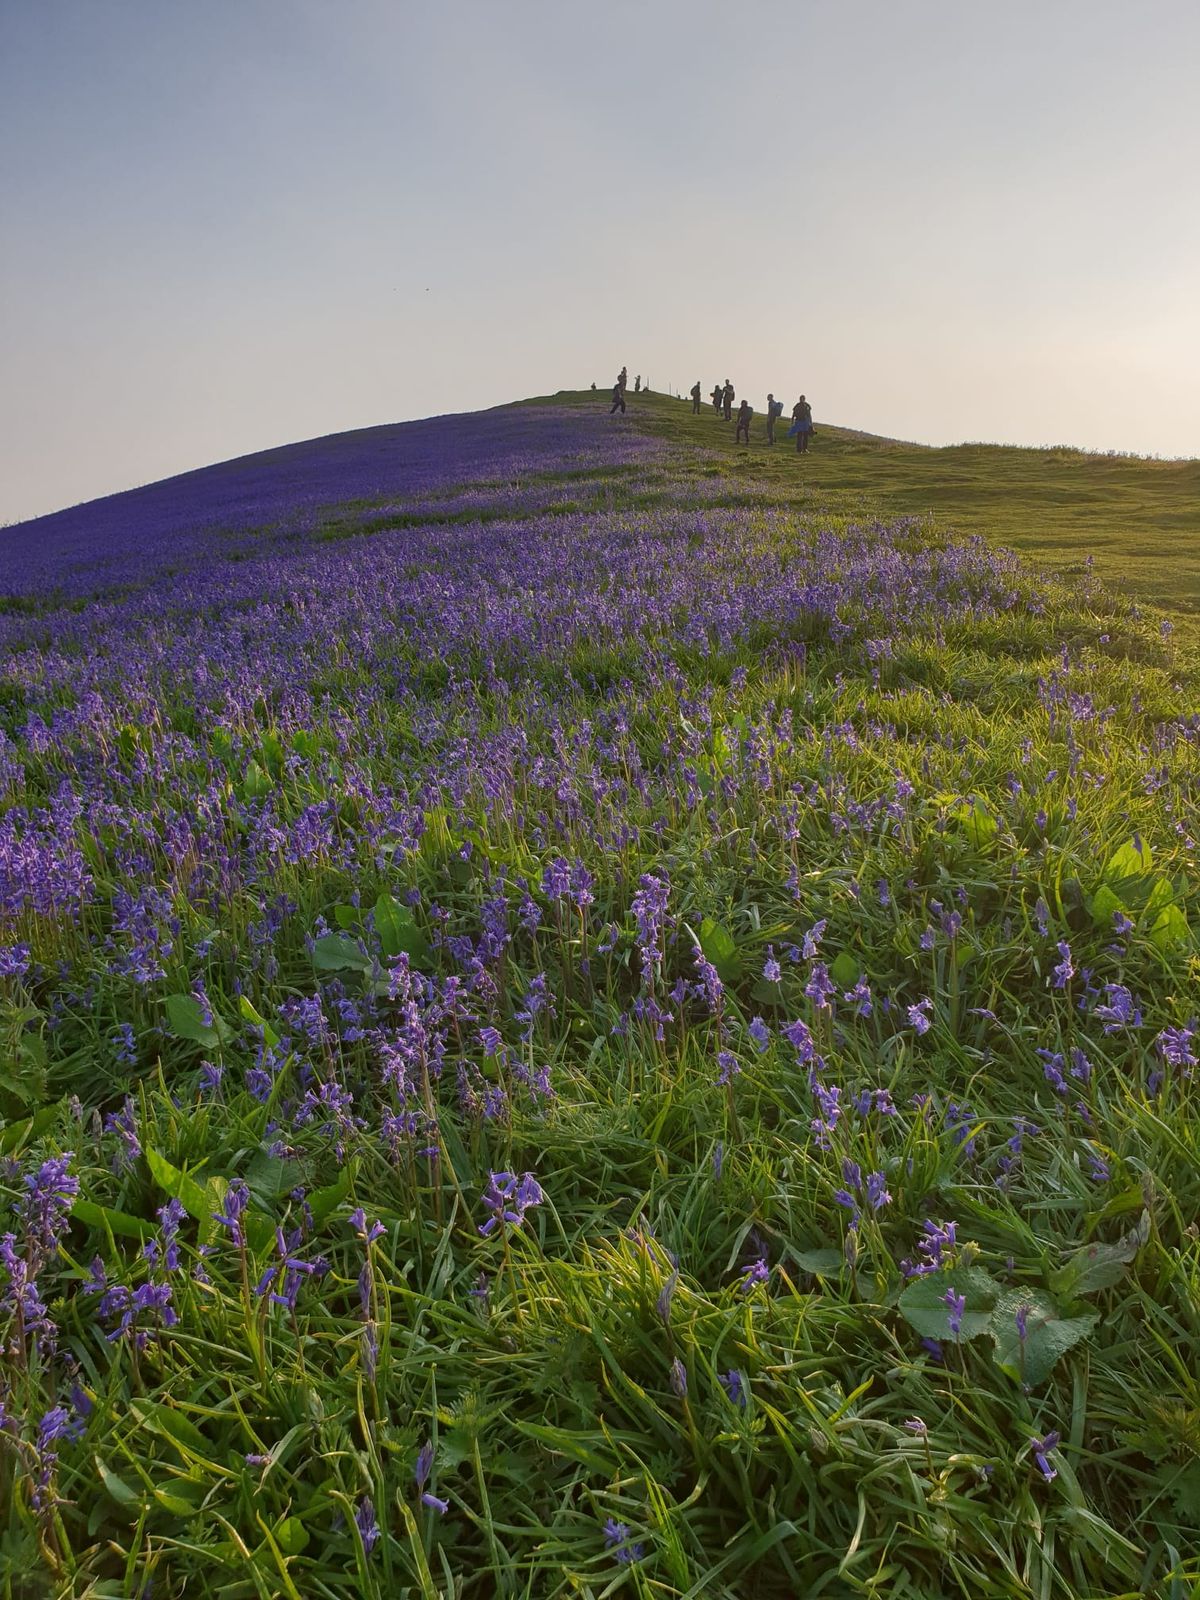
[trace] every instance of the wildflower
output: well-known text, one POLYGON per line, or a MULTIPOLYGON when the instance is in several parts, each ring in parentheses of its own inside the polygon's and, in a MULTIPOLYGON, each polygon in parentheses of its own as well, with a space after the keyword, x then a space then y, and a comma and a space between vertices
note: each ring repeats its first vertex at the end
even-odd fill
POLYGON ((811 999, 818 1010, 830 1010, 830 999, 836 994, 836 986, 831 979, 824 963, 815 962, 805 989, 806 996, 811 999))
POLYGON ((1089 1149, 1087 1152, 1090 1169, 1089 1174, 1091 1181, 1098 1183, 1108 1182, 1111 1178, 1111 1170, 1106 1160, 1093 1150, 1089 1149))
POLYGON ((957 1224, 954 1220, 944 1224, 937 1224, 928 1219, 923 1225, 923 1237, 917 1242, 917 1254, 921 1259, 915 1262, 910 1259, 900 1263, 904 1277, 917 1277, 937 1271, 947 1264, 946 1257, 955 1249, 957 1224))
POLYGON ((31 956, 30 947, 26 944, 14 944, 10 945, 0 945, 0 977, 22 977, 29 971, 31 956))
POLYGON ((957 1294, 952 1287, 947 1289, 943 1299, 949 1310, 948 1325, 950 1333, 956 1337, 960 1334, 962 1319, 965 1308, 965 1295, 957 1294))
POLYGON ((386 1234, 386 1228, 380 1221, 367 1225, 365 1214, 363 1207, 358 1207, 350 1214, 349 1221, 361 1240, 368 1245, 386 1234))
POLYGON ((783 1037, 791 1044, 796 1051, 799 1064, 804 1065, 811 1063, 815 1056, 815 1047, 810 1030, 803 1020, 798 1020, 784 1026, 782 1030, 783 1037))
POLYGON ((1104 1033, 1108 1035, 1119 1032, 1128 1027, 1136 1028, 1142 1025, 1142 1012, 1128 989, 1121 985, 1108 984, 1103 987, 1109 1003, 1095 1006, 1093 1014, 1104 1022, 1104 1033))
POLYGON ((770 1276, 770 1270, 765 1259, 761 1257, 750 1265, 742 1269, 741 1274, 742 1279, 740 1287, 742 1293, 749 1293, 758 1285, 767 1283, 770 1276))
POLYGON ((519 1178, 511 1172, 492 1172, 482 1201, 492 1214, 477 1230, 485 1237, 502 1221, 517 1227, 523 1222, 526 1212, 544 1202, 544 1193, 531 1171, 519 1178))
POLYGON ((716 1015, 720 1010, 723 1002, 724 986, 715 966, 706 958, 698 943, 694 950, 694 962, 699 979, 695 989, 697 997, 705 1002, 710 1013, 716 1015))
POLYGON ((1023 1346, 1027 1338, 1027 1323, 1029 1314, 1032 1308, 1028 1303, 1022 1303, 1015 1312, 1014 1319, 1018 1338, 1023 1346))
POLYGON ((686 1368, 680 1359, 677 1357, 672 1360, 670 1371, 670 1383, 673 1391, 680 1399, 686 1399, 688 1392, 688 1377, 686 1368))
POLYGON ((1033 1451, 1036 1463, 1047 1483, 1052 1482, 1057 1475, 1056 1469, 1050 1465, 1048 1458, 1050 1452, 1056 1449, 1060 1443, 1060 1432, 1052 1431, 1041 1438, 1030 1438, 1030 1447, 1033 1451))
POLYGON ((360 1535, 365 1553, 370 1555, 381 1534, 372 1500, 369 1496, 363 1496, 355 1515, 355 1522, 360 1535))
POLYGON ((761 1017, 757 1016, 752 1019, 747 1031, 757 1048, 761 1051, 766 1049, 770 1041, 770 1030, 761 1017))
POLYGON ((730 1402, 741 1409, 745 1409, 747 1404, 747 1390, 743 1374, 738 1369, 732 1369, 725 1373, 718 1374, 718 1379, 728 1397, 730 1402))
POLYGON ((763 969, 763 976, 766 981, 777 984, 781 982, 782 974, 780 964, 772 948, 768 946, 768 953, 763 969))
POLYGON ((827 926, 827 919, 821 919, 815 923, 811 929, 804 935, 802 950, 802 959, 812 960, 816 955, 827 926))
POLYGON ((917 1416, 906 1420, 903 1424, 903 1428, 919 1437, 923 1438, 927 1436, 927 1426, 925 1422, 917 1416))
POLYGON ((447 1499, 439 1498, 431 1492, 426 1491, 421 1494, 421 1503, 428 1508, 437 1511, 439 1515, 445 1515, 450 1506, 447 1499))
POLYGON ((1069 944, 1061 940, 1057 945, 1057 949, 1061 958, 1060 964, 1053 969, 1054 987, 1059 990, 1064 989, 1075 974, 1075 969, 1069 944))
POLYGON ((742 1068, 735 1055, 727 1050, 722 1050, 718 1052, 717 1062, 720 1070, 716 1081, 719 1086, 729 1085, 734 1077, 740 1075, 742 1068))
POLYGON ((935 942, 935 936, 934 931, 931 926, 926 926, 919 938, 919 947, 921 951, 926 952, 930 951, 934 948, 935 942))
POLYGON ((640 1542, 631 1542, 629 1525, 610 1518, 604 1522, 603 1530, 606 1547, 611 1550, 619 1563, 627 1565, 641 1560, 644 1554, 644 1545, 640 1542))
POLYGON ((244 1180, 234 1179, 229 1184, 220 1211, 212 1214, 214 1220, 229 1231, 233 1242, 237 1247, 243 1248, 245 1241, 241 1218, 247 1207, 249 1200, 249 1189, 244 1180))
POLYGON ((932 1001, 928 998, 924 998, 906 1009, 909 1023, 915 1030, 919 1036, 926 1034, 932 1026, 932 1021, 928 1014, 932 1009, 932 1001))
POLYGON ((1162 1059, 1170 1065, 1181 1068, 1191 1067, 1198 1064, 1197 1058, 1192 1049, 1192 1042, 1196 1036, 1197 1023, 1193 1018, 1189 1025, 1176 1028, 1166 1027, 1156 1036, 1155 1045, 1162 1059))
POLYGON ((45 1256, 53 1254, 79 1188, 79 1181, 69 1170, 74 1153, 67 1152, 44 1161, 35 1173, 27 1173, 24 1178, 25 1195, 16 1208, 25 1226, 31 1249, 45 1256))
POLYGON ((866 1179, 865 1192, 868 1203, 873 1211, 878 1211, 891 1202, 891 1197, 886 1187, 886 1178, 884 1172, 878 1171, 868 1174, 866 1179))
POLYGON ((853 1008, 853 1015, 861 1017, 870 1017, 873 1013, 873 1004, 870 987, 865 980, 860 979, 853 989, 843 993, 843 1000, 853 1008))

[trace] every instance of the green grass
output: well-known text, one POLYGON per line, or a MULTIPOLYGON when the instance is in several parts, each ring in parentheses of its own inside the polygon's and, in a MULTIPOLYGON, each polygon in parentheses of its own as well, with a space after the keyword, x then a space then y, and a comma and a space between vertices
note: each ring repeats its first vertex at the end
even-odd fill
MULTIPOLYGON (((78 719, 67 673, 61 746, 7 707, 0 814, 49 807, 81 769, 116 798, 77 838, 99 892, 77 915, 22 912, 0 937, 32 949, 27 973, 0 977, 0 1203, 36 1269, 58 1347, 39 1342, 0 1268, 0 1592, 5 1600, 562 1599, 711 1600, 1185 1600, 1200 1587, 1200 1081, 1156 1041, 1195 1019, 1200 984, 1196 701, 1200 659, 1187 639, 1093 582, 1043 583, 1013 561, 993 577, 1004 601, 954 615, 928 603, 888 625, 869 585, 837 617, 768 615, 743 636, 683 613, 631 638, 603 612, 626 539, 645 538, 647 588, 704 563, 730 593, 776 563, 827 578, 840 556, 819 538, 941 483, 963 503, 888 538, 943 577, 954 572, 946 526, 987 519, 985 489, 1015 460, 999 541, 1037 514, 1036 471, 1064 484, 1078 465, 992 450, 950 482, 943 453, 820 434, 809 458, 736 452, 713 420, 654 397, 633 416, 674 444, 668 459, 639 468, 545 474, 546 506, 528 534, 562 553, 552 586, 512 580, 503 603, 559 624, 582 609, 584 625, 533 652, 456 643, 422 654, 412 630, 462 575, 456 520, 418 604, 374 579, 371 556, 390 525, 362 504, 331 515, 322 552, 364 589, 360 631, 218 727, 200 718, 168 671, 152 716, 107 727, 100 695, 78 719), (81 1189, 51 1248, 28 1244, 27 1181, 64 1150, 81 1189), (130 1337, 87 1287, 94 1260, 119 1290, 169 1285, 176 1322, 143 1311, 130 1337), (545 1194, 520 1223, 481 1235, 490 1172, 535 1172, 545 1194), (133 979, 125 959, 146 933, 126 897, 153 886, 161 978, 133 979), (635 907, 645 874, 669 881, 670 927, 646 960, 635 907), (270 875, 209 890, 204 865, 255 838, 270 875), (908 1276, 929 1222, 958 1224, 937 1275, 908 1276), (39 1452, 39 1421, 58 1406, 78 1408, 79 1436, 39 1452), (593 875, 584 907, 545 886, 561 858, 593 875), (723 981, 715 999, 671 992, 698 977, 697 939, 723 981), (287 1282, 276 1227, 305 1272, 293 1307, 270 1300, 287 1282), (503 938, 470 986, 471 959, 503 900, 503 938), (162 1208, 181 1205, 177 1267, 163 1266, 162 1208), (241 1234, 215 1219, 240 1181, 248 1199, 241 1234), (820 960, 837 980, 833 1014, 809 992, 820 960), (1118 987, 1140 1003, 1139 1020, 1105 1022, 1118 987), (886 1182, 888 1201, 868 1204, 854 1170, 886 1182), (354 1520, 369 1499, 382 1533, 372 1545, 354 1520), (648 1001, 672 1012, 658 1036, 648 1001), (966 1301, 956 1332, 945 1295, 966 1301)), ((112 626, 68 645, 102 685, 112 626)), ((14 667, 31 696, 59 658, 34 642, 14 667)), ((286 588, 290 618, 331 598, 298 570, 286 588)), ((1115 475, 1174 470, 1106 461, 1115 475)))
MULTIPOLYGON (((1090 557, 1097 575, 1133 598, 1181 615, 1192 628, 1200 619, 1200 459, 1162 460, 1085 452, 1070 448, 1023 448, 972 443, 936 448, 873 436, 821 423, 808 455, 798 458, 786 435, 787 417, 777 423, 775 447, 766 448, 759 396, 749 449, 733 444, 733 425, 718 421, 709 406, 693 418, 690 400, 629 394, 629 422, 670 441, 711 449, 732 474, 746 474, 766 488, 774 501, 807 513, 827 511, 836 515, 916 515, 1014 549, 1038 565, 1074 572, 1090 557)), ((534 403, 603 403, 604 394, 565 392, 534 403)))

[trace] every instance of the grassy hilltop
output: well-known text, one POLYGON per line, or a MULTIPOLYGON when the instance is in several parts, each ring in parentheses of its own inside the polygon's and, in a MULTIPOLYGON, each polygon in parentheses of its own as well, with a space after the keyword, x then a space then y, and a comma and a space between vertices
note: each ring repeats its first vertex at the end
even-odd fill
MULTIPOLYGON (((1091 556, 1096 574, 1136 599, 1200 619, 1200 459, 1166 461, 1085 452, 1065 447, 1041 449, 978 444, 934 448, 823 425, 805 459, 798 464, 785 416, 776 427, 777 445, 766 449, 761 411, 766 397, 756 396, 750 450, 733 445, 733 427, 718 421, 709 406, 693 418, 690 400, 629 394, 639 425, 672 442, 717 449, 734 457, 735 469, 768 487, 773 499, 801 511, 826 510, 838 514, 932 515, 939 522, 1013 548, 1037 563, 1073 571, 1091 556)), ((595 404, 605 396, 570 392, 530 403, 595 404)))
POLYGON ((894 445, 822 428, 811 456, 734 450, 729 430, 656 396, 618 419, 592 394, 342 435, 248 457, 5 531, 0 612, 0 1595, 101 1600, 634 1596, 642 1600, 1061 1600, 1190 1595, 1200 1583, 1200 955, 1198 659, 1180 572, 1136 543, 1195 538, 1185 465, 894 445), (1084 565, 1095 541, 1129 581, 1109 590, 1084 565), (1035 573, 1004 545, 1065 562, 1067 582, 1035 573))

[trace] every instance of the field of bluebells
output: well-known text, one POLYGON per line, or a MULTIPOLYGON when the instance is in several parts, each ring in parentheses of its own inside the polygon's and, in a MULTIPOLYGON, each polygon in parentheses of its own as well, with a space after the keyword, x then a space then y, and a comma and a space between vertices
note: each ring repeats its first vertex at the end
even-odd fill
POLYGON ((1200 1095, 1197 662, 1162 623, 1086 582, 1059 588, 1004 554, 925 524, 794 515, 719 451, 684 448, 595 409, 560 404, 374 430, 233 462, 0 533, 0 1592, 11 1597, 655 1596, 1180 1597, 1200 1583, 1200 1095))

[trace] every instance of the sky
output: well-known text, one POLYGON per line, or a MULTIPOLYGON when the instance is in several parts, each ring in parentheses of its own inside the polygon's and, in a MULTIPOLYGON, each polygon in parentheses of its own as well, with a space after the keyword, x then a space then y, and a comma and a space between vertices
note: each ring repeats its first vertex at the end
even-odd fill
POLYGON ((1200 455, 1200 96, 1200 6, 1193 0, 966 0, 456 0, 179 0, 0 0, 0 524, 258 449, 356 427, 469 409, 612 380, 622 363, 661 390, 728 378, 762 411, 768 388, 789 405, 804 390, 818 420, 933 444, 974 440, 1200 455))

